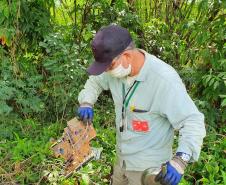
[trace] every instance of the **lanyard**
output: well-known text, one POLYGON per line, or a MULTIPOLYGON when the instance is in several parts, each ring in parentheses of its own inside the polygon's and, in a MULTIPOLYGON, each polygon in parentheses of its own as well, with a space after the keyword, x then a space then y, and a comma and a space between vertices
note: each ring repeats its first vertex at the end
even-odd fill
MULTIPOLYGON (((122 87, 123 100, 122 111, 122 118, 124 124, 125 114, 125 108, 127 108, 130 100, 138 86, 140 82, 139 81, 135 81, 129 89, 125 95, 125 85, 123 82, 122 87)), ((124 125, 123 123, 120 127, 120 132, 123 132, 124 126, 124 125)))

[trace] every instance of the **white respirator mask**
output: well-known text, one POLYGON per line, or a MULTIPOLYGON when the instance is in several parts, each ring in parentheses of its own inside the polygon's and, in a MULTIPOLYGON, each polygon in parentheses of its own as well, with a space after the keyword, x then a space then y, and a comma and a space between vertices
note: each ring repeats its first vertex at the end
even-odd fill
POLYGON ((108 73, 112 75, 114 77, 118 78, 122 78, 128 76, 131 72, 131 64, 128 64, 130 65, 126 68, 123 67, 121 63, 120 65, 115 68, 115 69, 108 71, 108 73))

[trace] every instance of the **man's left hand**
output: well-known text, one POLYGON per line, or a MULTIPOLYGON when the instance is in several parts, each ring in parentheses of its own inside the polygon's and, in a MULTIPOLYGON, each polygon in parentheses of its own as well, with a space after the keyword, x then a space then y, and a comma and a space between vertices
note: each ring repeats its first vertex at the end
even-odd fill
POLYGON ((157 183, 158 181, 163 185, 177 185, 180 181, 184 173, 184 171, 187 165, 188 164, 184 161, 178 156, 174 156, 172 160, 167 162, 168 163, 163 164, 162 169, 156 177, 155 180, 157 183))

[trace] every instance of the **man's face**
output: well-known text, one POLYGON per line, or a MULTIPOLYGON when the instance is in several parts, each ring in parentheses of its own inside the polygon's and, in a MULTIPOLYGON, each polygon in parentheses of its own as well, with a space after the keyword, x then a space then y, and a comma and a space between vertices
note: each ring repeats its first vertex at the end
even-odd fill
POLYGON ((128 53, 129 52, 125 51, 113 59, 112 63, 111 64, 106 71, 107 72, 111 74, 113 76, 117 78, 122 78, 128 76, 131 72, 131 65, 129 59, 130 58, 128 53))

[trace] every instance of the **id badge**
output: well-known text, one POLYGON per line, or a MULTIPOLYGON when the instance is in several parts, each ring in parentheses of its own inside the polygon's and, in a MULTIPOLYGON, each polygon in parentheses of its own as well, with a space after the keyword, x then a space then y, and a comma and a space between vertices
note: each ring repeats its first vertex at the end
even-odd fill
POLYGON ((144 120, 145 121, 136 120, 132 120, 132 127, 133 131, 140 132, 146 132, 150 131, 150 130, 149 126, 148 121, 144 120))

